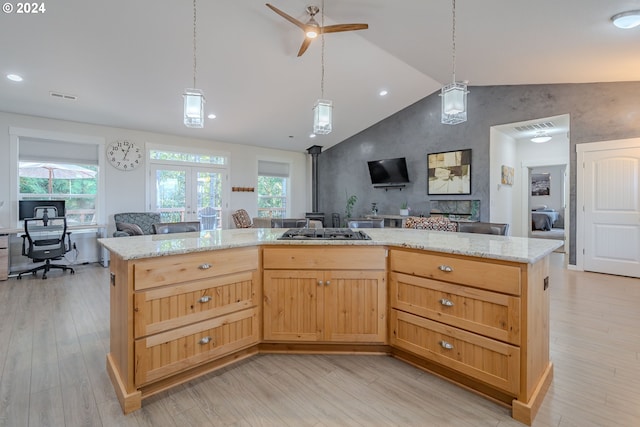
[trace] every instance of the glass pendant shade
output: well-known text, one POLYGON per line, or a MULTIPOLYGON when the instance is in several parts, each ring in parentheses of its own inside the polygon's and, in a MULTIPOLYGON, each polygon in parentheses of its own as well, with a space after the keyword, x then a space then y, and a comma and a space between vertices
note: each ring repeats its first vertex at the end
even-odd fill
POLYGON ((192 89, 186 89, 184 95, 184 122, 185 126, 193 128, 204 128, 204 106, 205 100, 202 90, 190 88, 192 89))
POLYGON ((468 93, 466 84, 457 82, 453 82, 453 83, 442 88, 441 92, 442 102, 442 112, 441 123, 446 124, 456 124, 464 122, 467 120, 467 93, 468 93))
POLYGON ((314 112, 314 119, 313 130, 314 134, 329 134, 332 130, 332 107, 333 109, 332 101, 329 100, 319 99, 314 106, 313 110, 314 112))

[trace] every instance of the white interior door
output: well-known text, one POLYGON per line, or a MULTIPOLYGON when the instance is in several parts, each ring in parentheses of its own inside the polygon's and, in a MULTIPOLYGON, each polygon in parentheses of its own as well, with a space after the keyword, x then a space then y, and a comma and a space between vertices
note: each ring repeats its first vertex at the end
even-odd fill
POLYGON ((614 148, 584 152, 582 156, 584 168, 583 174, 584 214, 583 240, 584 244, 583 261, 583 270, 635 277, 640 277, 640 139, 637 147, 614 148))

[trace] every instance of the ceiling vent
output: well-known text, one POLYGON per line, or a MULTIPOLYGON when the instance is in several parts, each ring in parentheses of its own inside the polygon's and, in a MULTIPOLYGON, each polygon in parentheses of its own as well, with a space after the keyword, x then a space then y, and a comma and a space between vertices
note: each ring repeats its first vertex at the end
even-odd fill
POLYGON ((54 98, 69 100, 73 101, 77 100, 77 96, 63 93, 50 91, 50 96, 54 98))
POLYGON ((553 122, 540 122, 542 123, 529 124, 531 125, 518 126, 514 127, 515 130, 519 132, 536 131, 553 129, 556 127, 553 122))

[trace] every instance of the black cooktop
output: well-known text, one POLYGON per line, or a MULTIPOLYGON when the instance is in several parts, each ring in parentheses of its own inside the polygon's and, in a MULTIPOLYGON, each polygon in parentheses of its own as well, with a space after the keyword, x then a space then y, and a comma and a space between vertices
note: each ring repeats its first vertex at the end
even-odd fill
POLYGON ((297 228, 287 230, 282 236, 277 239, 282 240, 309 240, 313 239, 318 240, 371 240, 371 238, 365 233, 359 230, 355 231, 349 228, 297 228))

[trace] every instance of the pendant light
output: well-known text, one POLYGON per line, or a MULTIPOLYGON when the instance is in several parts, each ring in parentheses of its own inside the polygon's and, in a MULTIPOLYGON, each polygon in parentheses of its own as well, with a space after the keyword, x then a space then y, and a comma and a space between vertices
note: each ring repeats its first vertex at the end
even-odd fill
POLYGON ((191 128, 204 128, 204 106, 205 100, 203 92, 196 88, 196 35, 197 11, 196 4, 196 0, 193 0, 193 88, 187 88, 183 94, 184 100, 184 125, 191 128))
MULTIPOLYGON (((313 130, 313 134, 329 134, 332 130, 332 112, 333 104, 331 100, 324 99, 324 50, 325 46, 324 35, 324 31, 321 34, 321 97, 316 102, 313 108, 314 117, 313 130)), ((321 27, 324 27, 324 0, 322 0, 321 7, 321 27)))
POLYGON ((442 105, 442 110, 441 123, 446 124, 457 124, 467 121, 467 94, 468 92, 466 83, 462 82, 456 82, 455 78, 456 40, 455 36, 456 28, 456 21, 455 6, 456 0, 452 0, 452 64, 453 68, 452 75, 452 83, 446 86, 441 89, 442 105))

